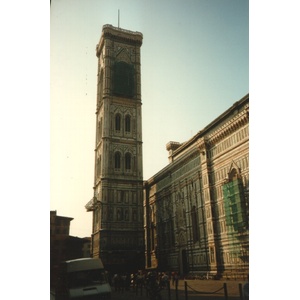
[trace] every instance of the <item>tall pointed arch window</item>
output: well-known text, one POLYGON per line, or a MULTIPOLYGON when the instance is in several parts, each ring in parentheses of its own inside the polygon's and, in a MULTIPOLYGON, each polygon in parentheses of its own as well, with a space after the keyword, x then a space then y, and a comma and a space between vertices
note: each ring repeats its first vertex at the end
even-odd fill
POLYGON ((101 174, 101 154, 97 159, 97 170, 96 175, 97 173, 97 178, 99 178, 101 174))
POLYGON ((100 70, 100 75, 98 79, 99 79, 98 86, 98 94, 97 109, 100 107, 100 103, 102 102, 103 94, 103 69, 100 70))
POLYGON ((100 121, 99 132, 99 138, 102 138, 102 128, 103 124, 102 126, 103 122, 101 117, 100 121))
POLYGON ((120 170, 121 166, 121 156, 120 152, 116 152, 115 155, 114 164, 115 162, 115 169, 116 169, 120 170))
POLYGON ((121 116, 118 112, 115 116, 115 129, 116 131, 120 131, 121 129, 121 116))
POLYGON ((131 168, 131 155, 130 153, 126 153, 125 156, 125 170, 129 171, 131 168))
POLYGON ((194 243, 198 241, 199 239, 199 228, 198 217, 197 213, 196 208, 197 207, 193 206, 191 212, 192 221, 192 225, 193 239, 194 243))
POLYGON ((125 132, 129 133, 131 130, 131 119, 130 115, 126 115, 125 120, 125 132))
POLYGON ((238 169, 233 167, 228 174, 228 180, 223 186, 224 207, 227 227, 227 232, 234 233, 242 233, 248 231, 248 219, 247 204, 245 200, 243 182, 238 169))

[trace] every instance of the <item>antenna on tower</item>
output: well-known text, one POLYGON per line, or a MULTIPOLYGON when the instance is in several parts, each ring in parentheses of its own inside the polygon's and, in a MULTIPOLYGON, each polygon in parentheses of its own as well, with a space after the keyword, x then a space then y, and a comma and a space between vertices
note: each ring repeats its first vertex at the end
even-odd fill
POLYGON ((118 29, 120 26, 120 13, 118 8, 118 29))

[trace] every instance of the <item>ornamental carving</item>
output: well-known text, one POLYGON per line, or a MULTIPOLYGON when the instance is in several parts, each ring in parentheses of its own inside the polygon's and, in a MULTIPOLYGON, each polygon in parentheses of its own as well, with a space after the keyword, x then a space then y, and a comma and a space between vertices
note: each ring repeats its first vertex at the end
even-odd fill
POLYGON ((133 116, 137 115, 135 113, 135 109, 131 108, 130 108, 127 106, 118 105, 112 104, 111 106, 111 110, 114 114, 115 113, 119 112, 124 114, 125 113, 129 114, 133 116))
POLYGON ((131 63, 130 53, 128 49, 127 48, 123 48, 118 46, 116 52, 116 61, 123 61, 129 64, 131 63))
POLYGON ((135 147, 131 147, 127 145, 123 144, 117 144, 115 143, 111 145, 111 148, 113 153, 117 151, 121 152, 122 153, 129 152, 133 154, 134 155, 136 155, 136 149, 135 147))
POLYGON ((240 128, 249 123, 249 107, 247 106, 243 111, 220 127, 218 129, 208 136, 208 142, 210 146, 215 144, 219 141, 230 135, 235 132, 238 128, 240 128))
POLYGON ((187 244, 187 242, 186 235, 184 231, 182 231, 178 234, 177 238, 177 242, 180 247, 181 247, 187 244))

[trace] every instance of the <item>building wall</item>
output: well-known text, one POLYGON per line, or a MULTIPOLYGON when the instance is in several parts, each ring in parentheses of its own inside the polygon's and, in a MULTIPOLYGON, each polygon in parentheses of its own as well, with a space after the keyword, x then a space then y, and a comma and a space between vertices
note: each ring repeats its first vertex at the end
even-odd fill
POLYGON ((146 268, 156 267, 162 270, 178 270, 181 274, 190 272, 195 273, 209 272, 219 277, 248 276, 248 245, 249 241, 248 228, 249 151, 249 95, 246 95, 206 127, 188 141, 182 144, 174 142, 167 143, 167 149, 169 153, 169 165, 148 180, 144 182, 144 204, 145 220, 144 224, 146 245, 146 268))
POLYGON ((74 237, 69 235, 70 223, 73 219, 73 218, 61 216, 58 216, 56 211, 50 211, 50 285, 54 286, 57 279, 57 275, 58 265, 63 261, 78 258, 86 257, 90 257, 90 245, 91 243, 90 238, 84 238, 74 237))
POLYGON ((66 241, 69 237, 70 222, 74 219, 73 218, 58 216, 56 211, 50 211, 50 266, 58 265, 62 261, 67 259, 66 241))

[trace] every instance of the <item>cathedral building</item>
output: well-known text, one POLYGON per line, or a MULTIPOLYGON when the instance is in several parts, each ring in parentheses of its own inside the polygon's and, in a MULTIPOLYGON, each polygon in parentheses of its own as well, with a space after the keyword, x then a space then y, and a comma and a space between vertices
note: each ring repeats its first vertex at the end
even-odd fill
POLYGON ((94 180, 94 196, 85 206, 87 210, 93 213, 92 241, 92 256, 101 258, 106 268, 110 271, 132 271, 144 268, 144 259, 145 255, 143 219, 143 176, 142 153, 142 120, 140 50, 143 37, 141 33, 114 27, 110 25, 104 25, 100 40, 96 47, 96 53, 98 60, 96 123, 95 165, 94 180))
POLYGON ((162 270, 175 270, 183 274, 195 274, 208 273, 217 278, 246 278, 249 271, 249 234, 248 229, 249 203, 249 95, 246 95, 216 119, 190 139, 184 143, 170 142, 166 145, 169 155, 169 164, 156 174, 144 182, 145 237, 146 243, 146 267, 162 270))
POLYGON ((147 180, 143 181, 141 75, 140 52, 143 38, 143 34, 104 24, 100 40, 96 47, 98 63, 94 189, 94 196, 85 206, 87 211, 93 214, 92 237, 92 256, 101 258, 107 270, 112 272, 135 271, 142 269, 156 269, 162 271, 177 271, 181 274, 193 274, 208 273, 219 278, 247 277, 249 268, 249 200, 249 95, 246 95, 186 142, 169 142, 166 147, 169 154, 169 165, 147 180))

